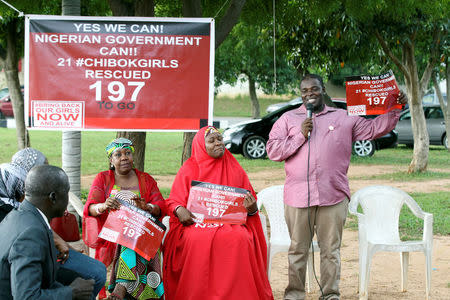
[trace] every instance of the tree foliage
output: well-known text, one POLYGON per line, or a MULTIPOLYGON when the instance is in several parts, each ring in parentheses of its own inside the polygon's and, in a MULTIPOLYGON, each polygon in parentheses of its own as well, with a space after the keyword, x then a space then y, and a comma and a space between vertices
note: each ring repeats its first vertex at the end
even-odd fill
MULTIPOLYGON (((18 60, 23 57, 24 43, 24 18, 19 16, 19 12, 0 2, 0 14, 2 17, 0 20, 0 62, 1 66, 5 71, 7 82, 11 96, 16 124, 16 129, 18 148, 21 149, 30 145, 28 134, 25 127, 24 116, 24 100, 20 89, 20 85, 18 73, 18 60)), ((51 0, 51 1, 37 0, 33 1, 21 0, 8 1, 14 7, 21 12, 28 14, 50 14, 57 15, 61 14, 61 0, 51 0)), ((81 0, 81 12, 87 15, 93 14, 98 15, 106 14, 106 3, 102 0, 81 0)))
POLYGON ((215 70, 215 85, 217 87, 224 83, 232 85, 236 84, 240 80, 249 82, 249 91, 253 106, 253 118, 260 118, 259 105, 255 91, 257 85, 265 94, 284 94, 293 92, 297 84, 297 76, 295 68, 286 60, 285 56, 278 53, 275 58, 273 45, 272 30, 261 25, 252 25, 241 22, 235 26, 225 42, 221 46, 216 53, 215 70), (276 62, 276 72, 274 68, 274 62, 276 62))
POLYGON ((429 84, 432 70, 436 67, 443 52, 442 40, 447 32, 449 1, 382 0, 361 1, 357 0, 309 0, 305 1, 295 0, 280 1, 284 16, 281 22, 286 39, 283 45, 300 72, 305 73, 311 70, 320 70, 329 74, 345 66, 346 62, 359 65, 370 73, 379 70, 393 69, 399 79, 403 79, 407 88, 412 116, 413 131, 415 139, 414 154, 409 170, 413 172, 426 170, 429 142, 421 100, 429 84), (301 7, 295 10, 295 6, 301 7))

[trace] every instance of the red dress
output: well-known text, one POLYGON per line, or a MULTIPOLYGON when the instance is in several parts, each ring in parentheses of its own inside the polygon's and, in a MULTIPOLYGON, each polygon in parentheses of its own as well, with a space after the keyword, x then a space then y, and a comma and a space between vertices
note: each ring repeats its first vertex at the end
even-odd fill
POLYGON ((267 276, 267 248, 260 220, 258 215, 248 216, 246 225, 213 225, 205 226, 198 224, 183 226, 173 212, 178 205, 186 206, 192 179, 195 180, 247 189, 255 195, 253 189, 245 172, 227 149, 221 158, 215 159, 208 155, 205 148, 204 127, 194 137, 192 148, 192 155, 179 170, 173 184, 170 196, 166 201, 170 218, 170 229, 163 245, 163 277, 166 300, 191 299, 200 300, 237 299, 256 300, 273 299, 272 291, 267 276))
MULTIPOLYGON (((102 203, 108 198, 115 183, 114 171, 109 170, 98 173, 95 178, 90 189, 88 199, 84 207, 83 216, 83 228, 82 233, 85 244, 96 250, 95 254, 95 258, 105 264, 105 266, 109 266, 114 258, 114 253, 117 245, 116 244, 97 237, 103 226, 107 218, 108 214, 106 213, 94 217, 89 215, 89 211, 88 209, 91 204, 102 203)), ((138 178, 139 190, 142 199, 143 197, 147 203, 157 204, 161 210, 161 217, 166 215, 166 207, 165 202, 158 188, 155 180, 147 173, 134 169, 138 178)))

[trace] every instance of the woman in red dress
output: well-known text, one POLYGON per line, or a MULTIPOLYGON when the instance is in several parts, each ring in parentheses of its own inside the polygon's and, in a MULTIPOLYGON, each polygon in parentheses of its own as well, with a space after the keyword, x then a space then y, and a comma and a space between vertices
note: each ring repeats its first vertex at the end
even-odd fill
POLYGON ((255 193, 245 172, 229 151, 225 149, 221 133, 212 126, 201 128, 194 138, 192 146, 192 156, 183 165, 178 172, 172 187, 171 194, 166 201, 168 212, 170 216, 170 228, 162 248, 164 257, 163 264, 163 278, 166 300, 190 299, 201 300, 237 299, 256 300, 273 299, 271 288, 267 276, 267 248, 256 204, 255 193), (245 225, 220 224, 205 224, 194 222, 195 217, 186 207, 192 180, 246 189, 250 191, 243 202, 248 214, 245 225))
MULTIPOLYGON (((110 163, 110 170, 101 172, 96 176, 90 190, 87 202, 84 207, 83 220, 83 239, 88 246, 95 249, 95 258, 99 260, 108 266, 113 262, 113 271, 111 275, 108 288, 111 293, 108 299, 122 299, 126 296, 130 299, 161 299, 164 289, 161 283, 161 271, 158 254, 152 259, 148 261, 130 249, 97 237, 106 221, 110 211, 120 208, 119 195, 128 195, 124 198, 132 204, 158 218, 162 218, 165 214, 165 203, 155 181, 148 173, 142 172, 134 168, 133 161, 134 146, 130 140, 123 138, 119 138, 112 141, 106 148, 110 163)), ((101 299, 106 296, 104 290, 100 294, 101 299)))

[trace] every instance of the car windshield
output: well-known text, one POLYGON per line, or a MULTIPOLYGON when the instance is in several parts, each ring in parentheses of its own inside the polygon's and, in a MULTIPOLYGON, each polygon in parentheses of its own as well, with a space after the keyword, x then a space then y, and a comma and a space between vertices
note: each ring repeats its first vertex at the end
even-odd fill
POLYGON ((291 104, 287 105, 280 108, 270 113, 269 113, 262 117, 262 119, 269 119, 273 118, 274 115, 277 115, 282 114, 282 113, 287 111, 301 106, 301 103, 298 103, 293 105, 291 104))
POLYGON ((444 118, 443 113, 440 107, 432 107, 427 110, 426 117, 428 119, 442 119, 444 118))
POLYGON ((7 89, 9 88, 4 88, 0 90, 0 99, 1 99, 7 95, 9 90, 7 89))
POLYGON ((411 118, 411 115, 409 110, 404 113, 403 114, 400 118, 400 120, 406 120, 411 118))

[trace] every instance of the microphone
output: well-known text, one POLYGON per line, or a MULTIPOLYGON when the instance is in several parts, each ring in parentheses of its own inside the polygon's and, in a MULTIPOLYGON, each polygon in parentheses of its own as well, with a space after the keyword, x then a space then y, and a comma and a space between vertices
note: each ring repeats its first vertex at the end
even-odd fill
MULTIPOLYGON (((312 118, 313 109, 313 105, 311 103, 307 103, 306 106, 307 114, 307 118, 312 118)), ((309 130, 308 135, 308 140, 310 137, 311 132, 309 130)))
POLYGON ((307 118, 312 118, 313 105, 311 103, 307 103, 306 106, 307 114, 307 118))

